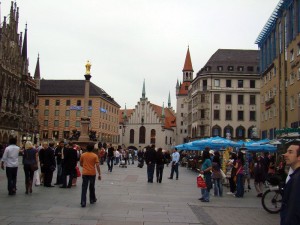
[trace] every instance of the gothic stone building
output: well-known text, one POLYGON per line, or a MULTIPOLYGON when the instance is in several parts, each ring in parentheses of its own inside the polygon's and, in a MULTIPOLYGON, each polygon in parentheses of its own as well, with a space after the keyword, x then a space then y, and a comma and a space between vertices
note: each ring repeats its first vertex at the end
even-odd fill
POLYGON ((38 130, 38 123, 36 114, 37 96, 39 88, 39 64, 37 64, 36 71, 33 79, 28 70, 27 43, 27 28, 25 29, 24 38, 22 37, 22 33, 18 33, 18 28, 19 10, 14 2, 12 2, 10 12, 8 18, 4 17, 3 23, 0 23, 0 143, 7 143, 10 136, 17 136, 19 144, 23 140, 33 140, 34 133, 38 130))

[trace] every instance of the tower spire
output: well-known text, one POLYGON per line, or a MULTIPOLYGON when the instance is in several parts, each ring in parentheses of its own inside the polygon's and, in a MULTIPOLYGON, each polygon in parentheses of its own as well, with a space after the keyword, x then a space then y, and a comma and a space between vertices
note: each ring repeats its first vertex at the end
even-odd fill
POLYGON ((146 97, 145 84, 145 79, 144 79, 142 93, 142 99, 145 99, 146 97))
POLYGON ((38 57, 36 66, 34 76, 35 81, 36 79, 40 79, 40 68, 39 59, 39 55, 38 53, 38 57))
POLYGON ((193 73, 193 69, 191 59, 189 48, 189 45, 187 51, 184 65, 183 69, 183 73, 185 71, 192 71, 193 73))
POLYGON ((26 22, 25 29, 23 44, 22 53, 23 60, 27 60, 27 24, 26 22))
POLYGON ((161 117, 164 118, 165 118, 165 112, 164 105, 164 101, 163 104, 162 109, 162 113, 161 117))
POLYGON ((169 90, 168 103, 168 108, 171 108, 171 101, 170 92, 169 90))
POLYGON ((189 45, 188 47, 185 60, 184 67, 182 71, 183 73, 183 82, 188 81, 186 82, 191 82, 193 79, 193 74, 194 70, 193 69, 191 59, 189 48, 189 45))

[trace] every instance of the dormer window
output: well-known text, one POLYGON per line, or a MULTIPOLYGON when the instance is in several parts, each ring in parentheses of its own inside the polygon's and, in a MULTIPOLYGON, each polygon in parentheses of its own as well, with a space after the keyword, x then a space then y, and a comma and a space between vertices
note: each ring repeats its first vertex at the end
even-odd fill
POLYGON ((234 70, 233 66, 228 66, 228 71, 233 71, 234 70))
POLYGON ((223 66, 218 66, 217 69, 219 71, 223 71, 223 66))
POLYGON ((208 65, 205 69, 206 71, 210 71, 211 69, 210 65, 209 67, 208 65))
POLYGON ((253 66, 248 66, 247 69, 247 71, 251 72, 255 71, 254 70, 253 66))
POLYGON ((242 66, 238 66, 237 69, 238 71, 242 72, 244 69, 244 67, 242 66))

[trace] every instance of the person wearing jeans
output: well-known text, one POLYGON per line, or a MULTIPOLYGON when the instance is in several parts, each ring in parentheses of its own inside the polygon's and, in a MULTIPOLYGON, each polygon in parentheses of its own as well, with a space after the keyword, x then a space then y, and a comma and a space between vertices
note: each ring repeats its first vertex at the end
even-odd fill
POLYGON ((19 164, 18 159, 20 148, 16 145, 17 141, 16 138, 11 138, 9 141, 9 146, 5 148, 1 161, 1 167, 4 171, 4 164, 6 167, 6 173, 8 184, 7 182, 8 194, 11 195, 15 195, 16 193, 16 184, 17 180, 18 164, 19 164))
POLYGON ((203 174, 204 176, 205 181, 206 185, 206 188, 202 189, 201 190, 202 197, 198 200, 200 200, 203 202, 209 202, 209 194, 211 187, 212 189, 211 176, 212 163, 211 161, 209 152, 209 148, 208 147, 203 151, 202 158, 202 164, 200 174, 203 174))
POLYGON ((172 165, 171 169, 171 173, 169 178, 167 179, 173 179, 174 171, 176 174, 176 179, 177 181, 179 177, 179 173, 178 168, 180 156, 179 153, 178 153, 176 148, 174 148, 172 156, 171 166, 172 165))
POLYGON ((108 172, 112 172, 114 161, 114 149, 110 143, 107 153, 107 160, 108 172))
POLYGON ((98 156, 94 153, 92 152, 95 146, 91 143, 92 144, 88 144, 86 148, 87 152, 83 153, 80 158, 80 166, 83 167, 82 173, 82 177, 83 181, 82 182, 81 203, 81 207, 86 207, 86 197, 88 186, 89 188, 89 196, 90 204, 94 204, 97 200, 95 193, 95 188, 96 170, 97 168, 98 176, 98 180, 101 180, 101 173, 100 169, 98 156))

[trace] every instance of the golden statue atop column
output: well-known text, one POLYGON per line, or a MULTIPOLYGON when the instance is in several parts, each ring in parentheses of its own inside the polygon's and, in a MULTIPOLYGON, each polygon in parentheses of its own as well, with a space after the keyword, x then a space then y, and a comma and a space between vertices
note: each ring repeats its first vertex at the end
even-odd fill
POLYGON ((87 60, 87 62, 85 66, 86 68, 86 75, 90 75, 90 70, 92 65, 91 64, 89 60, 87 60))

